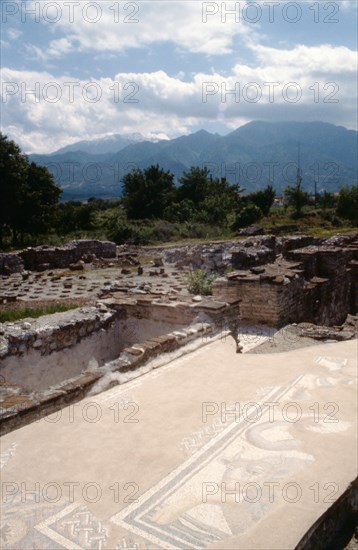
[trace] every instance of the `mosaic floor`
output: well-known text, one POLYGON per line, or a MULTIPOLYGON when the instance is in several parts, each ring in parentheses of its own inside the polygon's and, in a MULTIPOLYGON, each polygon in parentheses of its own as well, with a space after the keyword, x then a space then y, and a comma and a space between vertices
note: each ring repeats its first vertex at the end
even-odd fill
MULTIPOLYGON (((321 345, 285 353, 264 355, 236 354, 233 340, 222 338, 131 382, 90 398, 3 437, 1 441, 2 507, 0 535, 2 548, 144 550, 158 548, 274 549, 293 548, 312 524, 344 491, 357 474, 357 341, 321 345)), ((245 351, 266 338, 247 335, 243 341, 245 351)))

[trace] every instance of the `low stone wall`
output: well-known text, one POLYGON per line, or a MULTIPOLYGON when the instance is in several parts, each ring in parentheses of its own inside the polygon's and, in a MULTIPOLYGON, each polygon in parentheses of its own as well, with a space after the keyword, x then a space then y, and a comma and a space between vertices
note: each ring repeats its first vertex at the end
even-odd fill
MULTIPOLYGON (((10 395, 0 408, 1 423, 0 432, 1 436, 12 431, 62 409, 67 406, 77 402, 87 396, 103 391, 103 376, 110 373, 114 376, 139 369, 151 360, 161 356, 165 363, 165 354, 173 352, 190 343, 201 339, 201 345, 207 343, 213 332, 213 326, 207 323, 200 323, 160 336, 150 338, 144 341, 125 348, 116 359, 106 365, 106 372, 101 372, 100 368, 93 372, 84 372, 59 384, 49 390, 27 395, 10 395)), ((110 384, 112 386, 119 383, 118 379, 110 384)), ((145 370, 137 375, 145 374, 145 370)))
POLYGON ((91 257, 104 258, 116 258, 116 244, 111 242, 92 240, 77 240, 69 243, 63 247, 48 247, 44 246, 33 248, 29 248, 19 253, 24 263, 26 269, 34 271, 39 270, 59 268, 66 268, 82 259, 91 261, 91 257))
POLYGON ((236 248, 231 251, 231 264, 234 269, 245 269, 273 262, 276 256, 275 248, 269 248, 265 246, 258 247, 236 248))
POLYGON ((118 312, 106 309, 100 310, 94 307, 85 307, 54 315, 43 316, 40 320, 0 324, 0 376, 8 382, 19 385, 30 390, 45 389, 77 374, 87 367, 91 360, 101 364, 112 359, 120 353, 120 342, 118 338, 118 312))
POLYGON ((18 254, 12 253, 0 253, 0 274, 7 275, 17 273, 21 273, 24 269, 24 263, 22 259, 18 254))
POLYGON ((156 297, 148 295, 141 297, 126 298, 121 294, 115 293, 110 297, 101 301, 111 309, 116 309, 120 312, 121 318, 125 317, 130 320, 131 327, 137 326, 136 339, 140 342, 146 336, 145 327, 152 331, 155 329, 149 327, 165 327, 164 333, 168 331, 168 327, 176 328, 185 327, 198 322, 209 322, 217 327, 221 327, 224 321, 238 320, 241 315, 241 300, 237 298, 224 300, 213 297, 204 298, 198 302, 192 302, 188 296, 188 301, 159 301, 156 297))
MULTIPOLYGON (((108 374, 108 370, 114 374, 124 373, 138 369, 149 361, 165 354, 178 350, 185 345, 201 338, 203 345, 213 332, 213 327, 209 324, 200 323, 187 328, 160 336, 152 338, 125 348, 117 359, 108 364, 106 373, 102 373, 99 368, 94 372, 84 372, 75 377, 69 379, 49 390, 26 395, 10 395, 0 408, 1 423, 0 428, 0 436, 33 422, 58 411, 71 404, 78 402, 88 395, 99 393, 96 389, 98 384, 103 385, 102 379, 104 374, 108 374)), ((112 385, 119 384, 116 380, 112 385)))
POLYGON ((185 245, 170 247, 153 247, 145 250, 157 254, 161 254, 167 263, 175 263, 178 268, 185 267, 189 267, 193 269, 202 269, 219 273, 224 273, 226 267, 232 267, 235 269, 246 269, 274 261, 276 256, 281 254, 286 258, 289 251, 294 250, 312 245, 319 245, 323 242, 323 238, 317 238, 306 235, 300 235, 289 237, 277 237, 273 235, 260 235, 243 239, 217 243, 209 243, 194 245, 185 245))
POLYGON ((315 245, 319 245, 323 239, 317 238, 311 236, 305 235, 293 235, 295 236, 283 237, 276 239, 277 243, 278 252, 283 254, 284 257, 287 257, 290 251, 300 249, 308 246, 315 245))
POLYGON ((2 421, 1 434, 5 433, 57 410, 84 397, 98 382, 102 392, 104 388, 102 378, 110 373, 122 373, 139 368, 155 357, 174 351, 203 335, 219 332, 233 320, 239 321, 239 303, 229 304, 208 299, 200 303, 153 303, 154 297, 128 299, 121 296, 108 298, 94 307, 87 307, 58 314, 41 317, 38 321, 0 324, 0 414, 2 421))

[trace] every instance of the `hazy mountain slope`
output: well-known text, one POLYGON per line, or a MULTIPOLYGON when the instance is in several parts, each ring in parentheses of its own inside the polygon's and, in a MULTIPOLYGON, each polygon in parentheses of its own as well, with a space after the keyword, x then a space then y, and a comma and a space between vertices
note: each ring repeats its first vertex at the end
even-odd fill
POLYGON ((239 183, 249 191, 261 188, 271 182, 279 192, 295 180, 299 151, 304 189, 313 193, 315 179, 319 190, 337 191, 342 184, 350 184, 357 181, 357 132, 322 122, 296 122, 274 123, 255 121, 241 127, 225 136, 215 135, 203 130, 187 136, 154 142, 146 141, 130 144, 115 153, 107 139, 99 142, 96 154, 80 151, 57 152, 50 155, 30 155, 31 160, 48 167, 54 174, 56 180, 65 190, 64 198, 84 198, 95 195, 104 197, 119 196, 121 189, 121 177, 135 167, 144 168, 152 164, 158 164, 165 169, 173 172, 177 178, 192 165, 208 166, 214 176, 226 176, 230 181, 239 183))
MULTIPOLYGON (((141 142, 146 140, 143 135, 136 133, 128 134, 123 135, 119 134, 114 134, 110 136, 107 136, 101 139, 79 141, 60 149, 52 154, 61 154, 69 152, 75 152, 80 151, 92 154, 115 153, 129 145, 141 142)), ((153 139, 152 141, 158 141, 153 139)))

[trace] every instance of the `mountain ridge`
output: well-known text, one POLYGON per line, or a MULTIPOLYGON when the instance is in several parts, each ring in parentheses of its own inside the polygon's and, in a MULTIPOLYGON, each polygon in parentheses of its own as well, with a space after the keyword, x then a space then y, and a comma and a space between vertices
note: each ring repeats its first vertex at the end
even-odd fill
POLYGON ((54 173, 55 179, 64 190, 64 198, 112 197, 121 195, 121 178, 134 167, 143 169, 152 164, 157 164, 164 169, 172 171, 177 179, 192 166, 207 166, 215 177, 226 177, 229 181, 239 183, 250 192, 272 184, 279 193, 288 185, 293 183, 297 174, 298 151, 300 151, 300 160, 303 177, 303 188, 312 193, 315 179, 319 190, 337 191, 341 185, 357 182, 357 156, 358 132, 323 122, 274 122, 252 121, 223 136, 202 130, 168 140, 151 141, 145 140, 127 144, 115 152, 105 150, 106 140, 102 141, 103 148, 97 147, 97 154, 84 151, 63 151, 63 148, 48 155, 29 154, 30 159, 49 168, 54 173), (72 174, 65 170, 68 163, 72 164, 72 174))

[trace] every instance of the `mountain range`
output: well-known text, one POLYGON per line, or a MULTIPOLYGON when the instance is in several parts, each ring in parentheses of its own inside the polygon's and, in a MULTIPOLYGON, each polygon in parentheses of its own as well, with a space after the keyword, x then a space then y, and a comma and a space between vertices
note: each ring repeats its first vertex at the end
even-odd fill
POLYGON ((123 135, 117 134, 93 141, 81 141, 47 155, 29 154, 30 160, 47 167, 54 175, 55 180, 63 189, 63 200, 76 199, 84 200, 92 196, 107 198, 121 196, 121 180, 126 173, 137 167, 142 169, 154 164, 174 173, 176 180, 192 166, 207 166, 214 177, 226 177, 231 183, 238 183, 249 192, 261 189, 269 184, 273 185, 279 195, 286 186, 296 181, 298 166, 302 175, 302 187, 310 193, 314 192, 315 182, 318 191, 338 191, 341 185, 350 185, 357 182, 357 156, 358 132, 323 122, 268 122, 254 121, 242 126, 226 135, 212 134, 204 130, 169 140, 147 140, 139 134, 123 135))
POLYGON ((79 151, 92 154, 115 153, 125 148, 126 146, 144 141, 156 142, 159 141, 158 137, 154 137, 148 138, 139 133, 135 133, 131 134, 113 134, 99 139, 79 141, 64 147, 56 151, 54 154, 60 154, 79 151))

